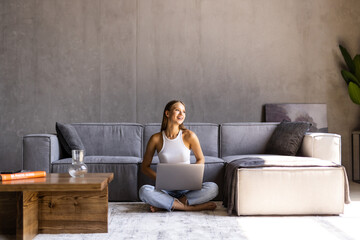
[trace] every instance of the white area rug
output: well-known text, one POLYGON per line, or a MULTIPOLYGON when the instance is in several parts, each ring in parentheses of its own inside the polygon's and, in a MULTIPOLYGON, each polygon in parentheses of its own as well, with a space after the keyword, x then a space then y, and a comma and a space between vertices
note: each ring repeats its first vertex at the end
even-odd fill
POLYGON ((217 239, 284 239, 288 240, 299 239, 324 239, 328 240, 337 239, 360 239, 360 201, 354 201, 349 205, 345 205, 345 213, 339 216, 318 216, 284 217, 247 217, 227 216, 226 209, 222 207, 221 202, 217 202, 218 208, 214 211, 192 212, 162 212, 152 213, 148 211, 148 207, 141 203, 109 203, 109 233, 99 234, 59 234, 55 235, 45 234, 39 234, 33 239, 38 240, 95 240, 99 239, 103 240, 134 239, 148 240, 157 239, 165 240, 172 239, 217 239))

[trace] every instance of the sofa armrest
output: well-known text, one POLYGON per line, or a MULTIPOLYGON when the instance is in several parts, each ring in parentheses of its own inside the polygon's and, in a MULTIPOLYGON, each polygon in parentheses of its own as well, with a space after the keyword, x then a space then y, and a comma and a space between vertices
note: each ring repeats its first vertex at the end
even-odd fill
POLYGON ((300 152, 302 156, 320 158, 318 159, 328 160, 336 163, 341 164, 341 136, 337 134, 329 133, 306 133, 303 140, 300 152))
POLYGON ((26 170, 35 170, 40 171, 38 170, 46 171, 47 173, 51 172, 51 163, 59 159, 60 157, 60 147, 58 139, 55 134, 31 134, 23 137, 23 168, 26 170))

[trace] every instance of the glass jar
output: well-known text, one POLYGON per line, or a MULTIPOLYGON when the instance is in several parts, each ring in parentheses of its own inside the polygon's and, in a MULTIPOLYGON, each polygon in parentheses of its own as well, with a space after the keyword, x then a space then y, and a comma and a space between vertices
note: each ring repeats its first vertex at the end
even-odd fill
POLYGON ((69 168, 68 170, 69 174, 73 177, 84 177, 84 175, 88 172, 86 164, 83 162, 84 158, 84 151, 82 150, 72 150, 72 164, 69 168))

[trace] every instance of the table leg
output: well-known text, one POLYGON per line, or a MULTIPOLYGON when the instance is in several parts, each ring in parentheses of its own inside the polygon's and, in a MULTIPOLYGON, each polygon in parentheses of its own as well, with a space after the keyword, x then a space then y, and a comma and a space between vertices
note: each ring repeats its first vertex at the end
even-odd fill
POLYGON ((23 192, 0 192, 0 233, 7 235, 16 235, 16 239, 22 240, 26 240, 31 239, 37 235, 38 231, 38 192, 25 191, 23 192))
POLYGON ((18 240, 31 240, 37 235, 38 231, 38 192, 24 191, 18 195, 18 204, 16 230, 16 235, 18 240))
POLYGON ((17 202, 18 196, 16 195, 22 194, 19 192, 1 192, 0 195, 0 234, 9 235, 15 235, 16 233, 16 227, 17 207, 17 202))

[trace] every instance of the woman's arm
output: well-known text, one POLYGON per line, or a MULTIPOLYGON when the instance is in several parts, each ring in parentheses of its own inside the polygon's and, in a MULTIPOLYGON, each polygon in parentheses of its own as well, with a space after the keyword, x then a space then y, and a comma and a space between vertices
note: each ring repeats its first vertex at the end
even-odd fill
POLYGON ((195 133, 191 131, 189 131, 189 138, 190 148, 193 152, 195 156, 196 160, 196 164, 203 164, 205 163, 205 159, 203 154, 199 140, 195 133))
POLYGON ((158 142, 158 138, 155 133, 150 139, 147 145, 146 149, 141 166, 141 171, 146 175, 155 180, 156 178, 156 172, 150 168, 151 163, 156 149, 156 146, 158 142))

